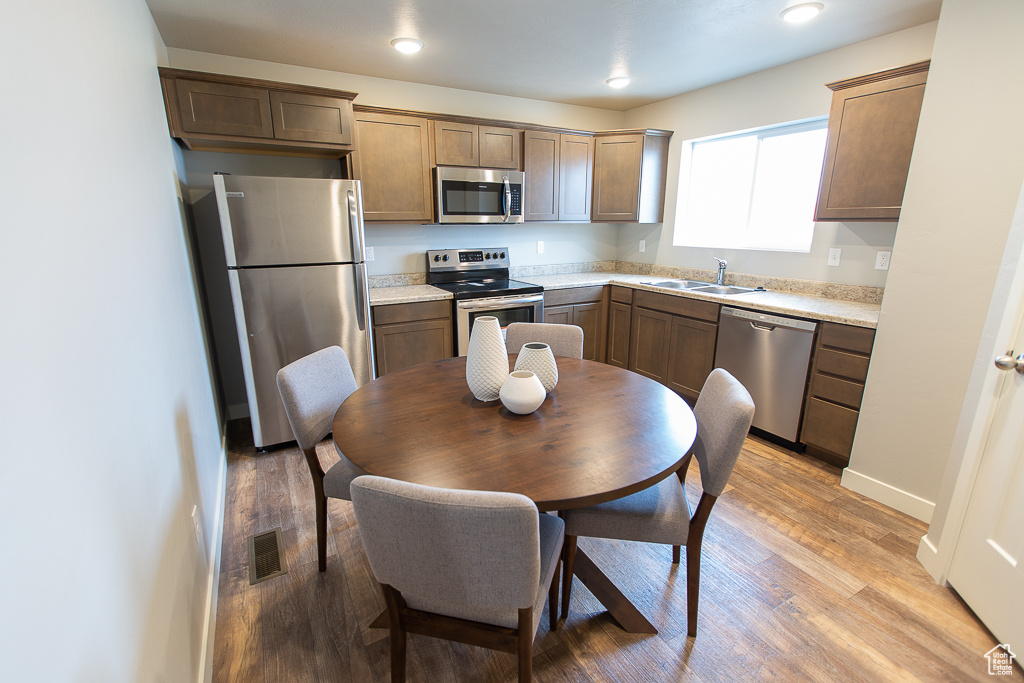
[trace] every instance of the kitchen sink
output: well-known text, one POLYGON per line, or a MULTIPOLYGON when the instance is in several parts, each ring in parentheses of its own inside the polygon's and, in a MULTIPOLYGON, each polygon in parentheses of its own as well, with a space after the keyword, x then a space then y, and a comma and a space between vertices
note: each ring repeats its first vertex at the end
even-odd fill
POLYGON ((733 286, 710 285, 695 287, 691 288, 694 292, 699 292, 726 296, 743 294, 758 291, 765 291, 753 288, 733 286))
POLYGON ((674 279, 676 280, 655 281, 643 283, 653 286, 674 289, 693 289, 701 287, 714 286, 713 283, 698 281, 693 281, 682 279, 674 279))

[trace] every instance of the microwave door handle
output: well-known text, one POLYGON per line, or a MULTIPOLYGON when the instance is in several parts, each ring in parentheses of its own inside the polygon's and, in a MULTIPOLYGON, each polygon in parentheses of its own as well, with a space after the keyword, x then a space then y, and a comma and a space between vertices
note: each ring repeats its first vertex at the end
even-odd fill
POLYGON ((511 214, 511 191, 508 177, 507 174, 504 178, 504 213, 503 222, 507 222, 510 218, 511 214))

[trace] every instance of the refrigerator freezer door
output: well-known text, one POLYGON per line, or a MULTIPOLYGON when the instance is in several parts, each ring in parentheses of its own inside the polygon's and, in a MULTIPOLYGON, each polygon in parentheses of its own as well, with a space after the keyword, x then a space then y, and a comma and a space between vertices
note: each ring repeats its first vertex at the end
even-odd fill
POLYGON ((228 267, 330 263, 363 262, 362 200, 359 181, 320 179, 214 175, 214 184, 228 267))
POLYGON ((255 443, 258 449, 294 439, 279 396, 276 381, 276 372, 283 366, 314 351, 333 345, 340 345, 348 355, 358 386, 371 381, 373 365, 365 268, 360 265, 325 265, 229 270, 229 274, 255 443))

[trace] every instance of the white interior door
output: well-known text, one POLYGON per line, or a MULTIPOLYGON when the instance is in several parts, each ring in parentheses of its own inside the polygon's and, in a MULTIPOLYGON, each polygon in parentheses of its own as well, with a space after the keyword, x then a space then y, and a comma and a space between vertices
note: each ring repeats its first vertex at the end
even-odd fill
POLYGON ((1017 369, 1009 369, 1004 372, 991 427, 982 455, 976 479, 950 566, 948 580, 1001 643, 1008 643, 1015 652, 1024 651, 1024 491, 1024 320, 1018 315, 1016 339, 1010 357, 1020 356, 1017 369))

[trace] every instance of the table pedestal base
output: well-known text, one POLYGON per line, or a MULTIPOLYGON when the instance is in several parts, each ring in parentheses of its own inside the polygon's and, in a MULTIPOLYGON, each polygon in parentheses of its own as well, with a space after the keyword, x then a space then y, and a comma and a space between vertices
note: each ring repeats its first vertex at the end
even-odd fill
MULTIPOLYGON (((630 633, 657 634, 657 630, 597 566, 582 549, 577 547, 575 557, 574 574, 608 611, 611 616, 623 630, 630 633)), ((370 624, 369 628, 388 628, 388 614, 386 609, 370 624)))
POLYGON ((577 546, 573 573, 599 601, 623 630, 631 633, 658 634, 657 630, 582 550, 577 546))

